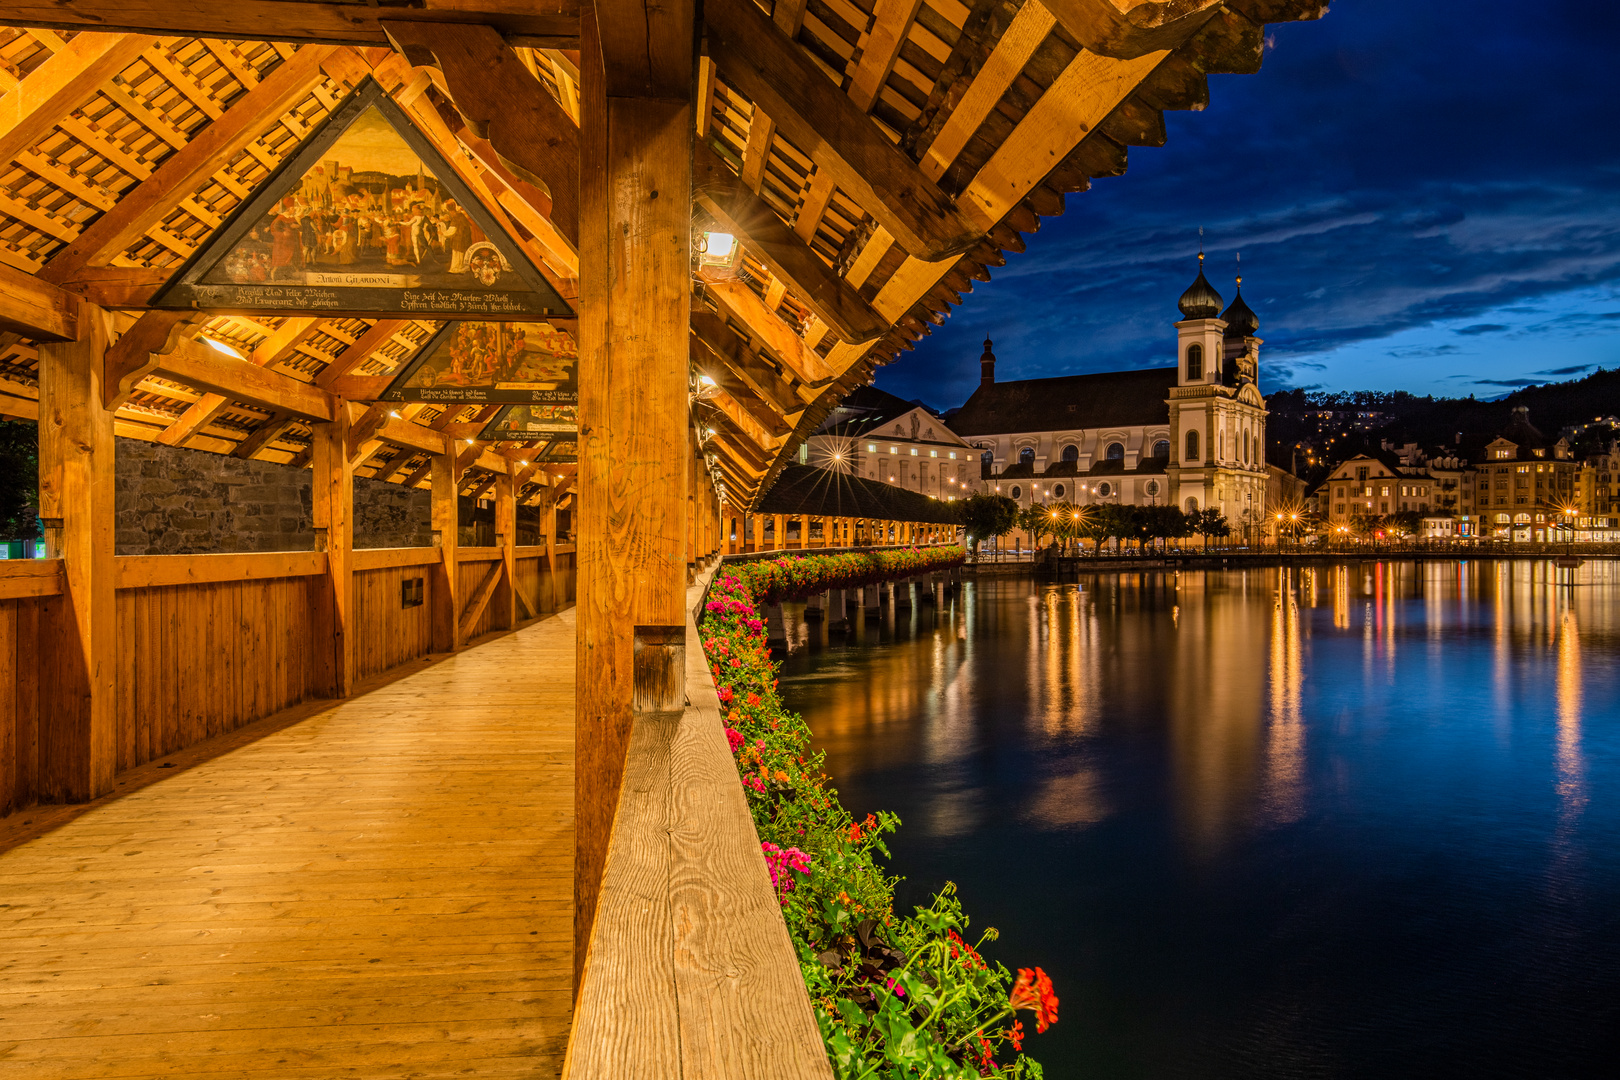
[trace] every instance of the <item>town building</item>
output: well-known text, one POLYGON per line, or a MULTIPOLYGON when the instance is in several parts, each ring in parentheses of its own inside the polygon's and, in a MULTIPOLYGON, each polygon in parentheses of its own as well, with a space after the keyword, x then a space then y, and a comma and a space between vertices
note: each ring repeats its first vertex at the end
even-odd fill
POLYGON ((828 471, 861 477, 951 502, 974 490, 978 453, 927 408, 870 386, 859 387, 830 412, 820 429, 807 440, 801 461, 828 471))
POLYGON ((1176 505, 1189 512, 1211 507, 1221 510, 1241 540, 1259 541, 1266 517, 1268 476, 1265 461, 1266 405, 1258 390, 1258 318, 1239 294, 1223 312, 1223 299, 1205 278, 1201 267, 1195 280, 1179 300, 1175 367, 1002 382, 995 380, 996 357, 987 339, 981 361, 981 384, 950 422, 955 432, 981 454, 980 489, 1007 495, 1024 506, 1060 502, 1077 504, 1176 505))
POLYGON ((1477 500, 1489 534, 1518 541, 1545 542, 1556 538, 1553 531, 1566 523, 1575 506, 1575 485, 1578 468, 1566 439, 1550 440, 1530 423, 1527 406, 1515 406, 1509 427, 1486 446, 1484 460, 1478 464, 1477 500))

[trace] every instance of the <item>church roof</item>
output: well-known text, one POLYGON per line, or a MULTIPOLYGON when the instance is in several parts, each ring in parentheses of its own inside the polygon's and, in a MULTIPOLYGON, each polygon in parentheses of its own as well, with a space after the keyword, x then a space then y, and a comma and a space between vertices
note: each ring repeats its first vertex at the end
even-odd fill
POLYGON ((839 405, 832 410, 817 434, 831 434, 851 436, 863 435, 878 427, 891 423, 921 406, 872 386, 860 386, 848 394, 839 405))
POLYGON ((763 514, 829 516, 923 523, 954 524, 958 520, 953 505, 895 486, 851 475, 794 463, 785 467, 776 483, 760 502, 757 512, 763 514))
POLYGON ((1207 280, 1201 266, 1196 279, 1182 295, 1178 302, 1178 307, 1185 319, 1218 318, 1224 300, 1207 280))
POLYGON ((1220 317, 1228 324, 1224 336, 1231 337, 1251 336, 1258 330, 1258 317, 1243 300, 1240 287, 1238 292, 1231 304, 1220 317))
POLYGON ((1168 395, 1177 382, 1178 368, 1170 367, 995 383, 979 387, 953 419, 952 430, 964 437, 1008 433, 1071 430, 1085 428, 1161 425, 1169 423, 1168 395))

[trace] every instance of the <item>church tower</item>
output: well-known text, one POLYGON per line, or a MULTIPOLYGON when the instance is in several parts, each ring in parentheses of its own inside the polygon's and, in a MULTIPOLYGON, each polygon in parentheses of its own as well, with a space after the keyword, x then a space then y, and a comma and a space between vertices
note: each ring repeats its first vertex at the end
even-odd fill
POLYGON ((1258 542, 1264 532, 1266 500, 1265 430, 1267 410, 1258 390, 1258 319, 1239 293, 1223 312, 1223 299, 1204 277, 1201 252, 1198 276, 1177 302, 1182 318, 1177 322, 1178 378, 1167 399, 1171 432, 1171 455, 1166 470, 1169 495, 1186 512, 1214 509, 1222 513, 1240 542, 1258 542))
POLYGON ((1182 295, 1178 303, 1183 319, 1177 322, 1179 365, 1178 386, 1218 384, 1221 380, 1224 323, 1220 317, 1223 299, 1205 278, 1202 265, 1204 256, 1200 251, 1198 273, 1194 282, 1182 295))
POLYGON ((992 341, 987 337, 984 342, 984 351, 981 356, 981 386, 989 386, 995 383, 995 370, 996 358, 992 350, 992 341))

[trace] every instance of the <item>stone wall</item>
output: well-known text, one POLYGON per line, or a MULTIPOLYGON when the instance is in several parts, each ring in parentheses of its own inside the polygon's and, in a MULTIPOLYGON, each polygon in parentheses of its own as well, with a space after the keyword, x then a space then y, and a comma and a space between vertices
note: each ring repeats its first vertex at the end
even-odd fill
MULTIPOLYGON (((119 438, 116 459, 116 552, 121 555, 283 551, 313 549, 310 470, 119 438)), ((431 494, 361 478, 355 482, 355 547, 424 546, 431 544, 431 494)))

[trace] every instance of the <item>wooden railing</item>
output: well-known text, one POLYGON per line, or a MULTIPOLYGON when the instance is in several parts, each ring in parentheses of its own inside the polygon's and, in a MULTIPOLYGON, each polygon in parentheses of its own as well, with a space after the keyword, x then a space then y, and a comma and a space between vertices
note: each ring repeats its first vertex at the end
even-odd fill
MULTIPOLYGON (((327 556, 324 552, 292 552, 115 557, 113 565, 116 662, 112 680, 114 771, 120 773, 330 692, 320 649, 332 649, 327 556)), ((55 652, 64 611, 62 562, 58 560, 0 561, 0 816, 34 804, 48 786, 41 771, 50 757, 41 691, 57 663, 71 659, 55 652)), ((354 679, 375 677, 434 652, 434 598, 442 556, 439 548, 353 550, 347 632, 353 643, 354 679), (404 584, 420 579, 420 604, 404 584)), ((503 569, 503 549, 460 549, 457 564, 464 602, 495 570, 498 588, 517 588, 516 620, 501 620, 487 601, 459 640, 561 609, 573 597, 574 548, 563 544, 550 553, 544 545, 518 548, 510 576, 503 569)))
POLYGON ((57 607, 51 600, 62 590, 61 560, 0 561, 0 816, 38 801, 41 781, 39 747, 41 716, 40 680, 50 676, 44 669, 48 651, 42 648, 57 607))
POLYGON ((832 1080, 828 1059, 726 738, 718 702, 692 615, 713 576, 710 570, 689 590, 686 636, 686 707, 680 714, 635 716, 609 851, 564 1070, 564 1080, 614 1080, 627 1075, 679 1078, 709 1077, 832 1080))

